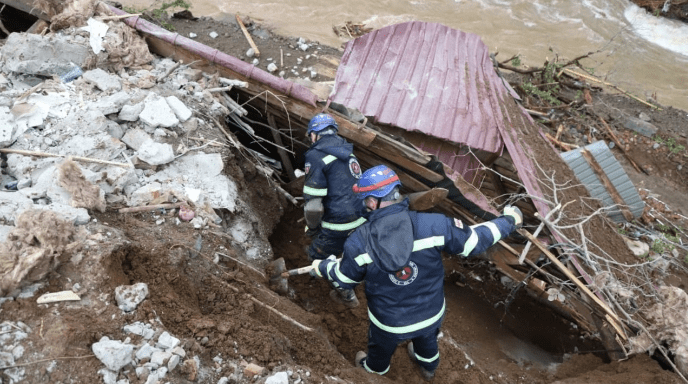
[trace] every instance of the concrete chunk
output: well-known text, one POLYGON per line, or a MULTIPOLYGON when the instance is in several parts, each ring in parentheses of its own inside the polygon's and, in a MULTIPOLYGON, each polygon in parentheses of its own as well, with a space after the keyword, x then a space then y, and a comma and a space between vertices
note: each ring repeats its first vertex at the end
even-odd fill
POLYGON ((107 115, 115 113, 119 113, 123 106, 130 101, 131 97, 124 91, 120 91, 112 95, 102 98, 100 98, 95 102, 90 103, 89 106, 90 109, 100 111, 103 115, 107 115))
POLYGON ((115 290, 115 298, 119 308, 126 312, 130 312, 136 309, 137 306, 147 297, 149 292, 147 284, 143 283, 137 283, 137 284, 125 286, 118 286, 115 290))
POLYGON ((140 115, 144 108, 144 103, 138 103, 134 105, 124 105, 120 111, 118 118, 121 120, 133 122, 138 120, 140 115))
POLYGON ((123 343, 117 340, 110 340, 105 337, 100 340, 100 341, 93 344, 92 349, 97 358, 111 371, 118 372, 120 369, 133 361, 132 354, 134 347, 133 345, 123 343))
POLYGON ((168 127, 172 127, 178 124, 179 122, 174 112, 170 107, 166 100, 154 93, 150 93, 144 101, 144 108, 139 117, 140 120, 154 128, 159 126, 168 127))
POLYGON ((649 137, 653 137, 656 133, 658 129, 657 127, 650 123, 634 117, 627 116, 623 116, 620 120, 622 125, 626 128, 634 131, 644 136, 649 137))
POLYGON ((14 120, 14 117, 11 113, 9 108, 4 106, 0 106, 0 148, 5 148, 13 143, 13 135, 17 128, 17 124, 14 120))
POLYGON ((121 90, 121 83, 118 77, 113 75, 99 68, 87 71, 83 74, 83 78, 91 83, 95 84, 96 87, 102 91, 108 91, 112 90, 119 91, 121 90))
POLYGON ((92 56, 89 45, 88 40, 78 35, 69 35, 53 34, 42 36, 37 34, 17 33, 11 33, 0 50, 4 69, 8 71, 27 74, 47 76, 60 75, 70 71, 74 65, 84 67, 92 56))
POLYGON ((129 129, 124 135, 121 140, 129 147, 135 150, 139 150, 143 144, 149 140, 152 140, 150 136, 146 132, 142 130, 137 128, 138 129, 129 129))
POLYGON ((185 104, 176 97, 174 96, 170 96, 166 98, 168 104, 175 114, 178 119, 182 122, 187 121, 192 115, 192 111, 188 108, 187 108, 185 104))
POLYGON ((174 152, 172 146, 168 144, 154 142, 151 138, 142 143, 137 153, 139 159, 151 165, 159 165, 168 163, 174 160, 174 152))
POLYGON ((17 211, 22 211, 31 208, 33 205, 33 201, 25 196, 15 192, 6 192, 0 191, 0 200, 3 204, 0 204, 0 218, 6 222, 14 222, 18 215, 17 211))

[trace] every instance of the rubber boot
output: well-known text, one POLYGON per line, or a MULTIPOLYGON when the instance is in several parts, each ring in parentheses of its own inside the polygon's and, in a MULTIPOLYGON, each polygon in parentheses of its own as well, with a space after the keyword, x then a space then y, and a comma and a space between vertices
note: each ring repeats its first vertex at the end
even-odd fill
POLYGON ((409 342, 407 349, 410 359, 417 364, 420 369, 421 376, 426 380, 431 380, 434 378, 435 372, 426 370, 425 368, 420 365, 414 351, 413 344, 413 342, 409 342))
POLYGON ((356 308, 359 304, 358 300, 353 289, 344 289, 336 288, 330 291, 330 296, 332 300, 338 302, 342 304, 348 308, 356 308))

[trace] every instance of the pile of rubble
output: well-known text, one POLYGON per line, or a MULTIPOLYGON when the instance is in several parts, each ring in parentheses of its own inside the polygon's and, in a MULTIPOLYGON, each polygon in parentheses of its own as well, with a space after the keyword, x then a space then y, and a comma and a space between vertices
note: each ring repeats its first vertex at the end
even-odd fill
MULTIPOLYGON (((0 304, 19 298, 30 298, 45 285, 45 276, 58 265, 62 252, 69 253, 77 263, 118 230, 93 229, 101 224, 90 213, 120 206, 123 211, 154 211, 154 226, 173 219, 174 224, 199 229, 218 228, 222 220, 215 212, 224 211, 232 214, 232 221, 223 228, 246 257, 256 260, 270 259, 272 252, 265 233, 251 229, 251 223, 256 220, 249 204, 243 204, 235 181, 223 172, 225 156, 233 148, 217 139, 221 126, 217 123, 230 113, 227 97, 216 97, 216 90, 222 81, 241 87, 240 82, 221 78, 168 59, 155 58, 147 52, 136 57, 150 59, 144 63, 111 55, 134 37, 123 39, 119 23, 111 22, 99 41, 93 32, 102 22, 90 20, 85 37, 83 29, 71 28, 47 35, 15 33, 10 35, 1 49, 2 63, 0 78, 0 151, 2 158, 0 193, 0 304), (107 37, 111 32, 120 38, 117 47, 107 37)), ((106 335, 92 345, 92 351, 105 367, 99 371, 105 383, 163 382, 175 371, 191 380, 204 381, 229 368, 233 375, 221 378, 219 382, 250 382, 256 376, 268 376, 271 370, 242 360, 224 360, 220 355, 214 358, 214 368, 202 366, 199 356, 188 357, 179 339, 167 332, 158 320, 152 319, 150 324, 135 322, 124 327, 125 340, 118 340, 119 335, 106 335)), ((0 327, 0 365, 11 382, 21 382, 26 376, 23 366, 17 363, 25 353, 22 342, 32 330, 23 323, 4 322, 0 327)), ((118 287, 114 295, 123 314, 130 312, 147 297, 146 284, 118 287)), ((273 374, 265 379, 266 383, 299 383, 311 373, 284 366, 271 368, 273 374)), ((83 295, 86 288, 75 282, 70 290, 83 295)))

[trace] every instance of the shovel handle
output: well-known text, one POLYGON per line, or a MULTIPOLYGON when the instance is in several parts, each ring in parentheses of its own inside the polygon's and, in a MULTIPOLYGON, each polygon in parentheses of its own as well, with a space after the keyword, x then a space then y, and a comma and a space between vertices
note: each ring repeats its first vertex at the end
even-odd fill
MULTIPOLYGON (((313 269, 312 265, 308 265, 310 266, 307 266, 283 272, 280 276, 285 277, 299 275, 308 273, 313 269)), ((339 258, 334 261, 339 261, 342 259, 340 258, 339 258)))

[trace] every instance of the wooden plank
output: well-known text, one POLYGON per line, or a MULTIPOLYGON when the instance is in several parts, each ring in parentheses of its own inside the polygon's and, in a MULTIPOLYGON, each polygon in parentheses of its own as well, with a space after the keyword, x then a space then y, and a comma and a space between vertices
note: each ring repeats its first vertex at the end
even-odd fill
POLYGON ((49 22, 51 18, 45 13, 41 10, 34 6, 34 0, 0 0, 0 3, 2 3, 32 15, 42 20, 49 22))
POLYGON ((605 188, 610 195, 612 199, 618 206, 625 219, 629 222, 633 221, 634 217, 628 208, 623 199, 614 186, 602 168, 592 155, 587 149, 582 149, 581 154, 588 163, 602 183, 605 188))
POLYGON ((319 59, 326 62, 335 67, 338 67, 340 63, 340 58, 335 56, 329 55, 321 55, 323 56, 319 56, 319 59))
POLYGON ((292 164, 290 159, 287 153, 283 148, 283 143, 280 135, 277 130, 278 130, 276 122, 274 117, 272 114, 268 113, 267 119, 269 124, 273 129, 271 132, 275 141, 282 162, 284 166, 290 181, 296 180, 296 178, 292 164))
MULTIPOLYGON (((564 265, 536 238, 532 236, 529 232, 519 228, 518 233, 527 238, 543 252, 558 269, 562 272, 582 291, 589 297, 614 321, 619 324, 614 324, 614 328, 617 329, 622 328, 623 324, 617 315, 610 308, 588 289, 588 287, 584 284, 564 265)), ((619 335, 623 340, 628 340, 624 332, 619 335)))
POLYGON ((49 24, 46 20, 38 19, 26 32, 26 33, 37 34, 41 34, 49 28, 49 24))

